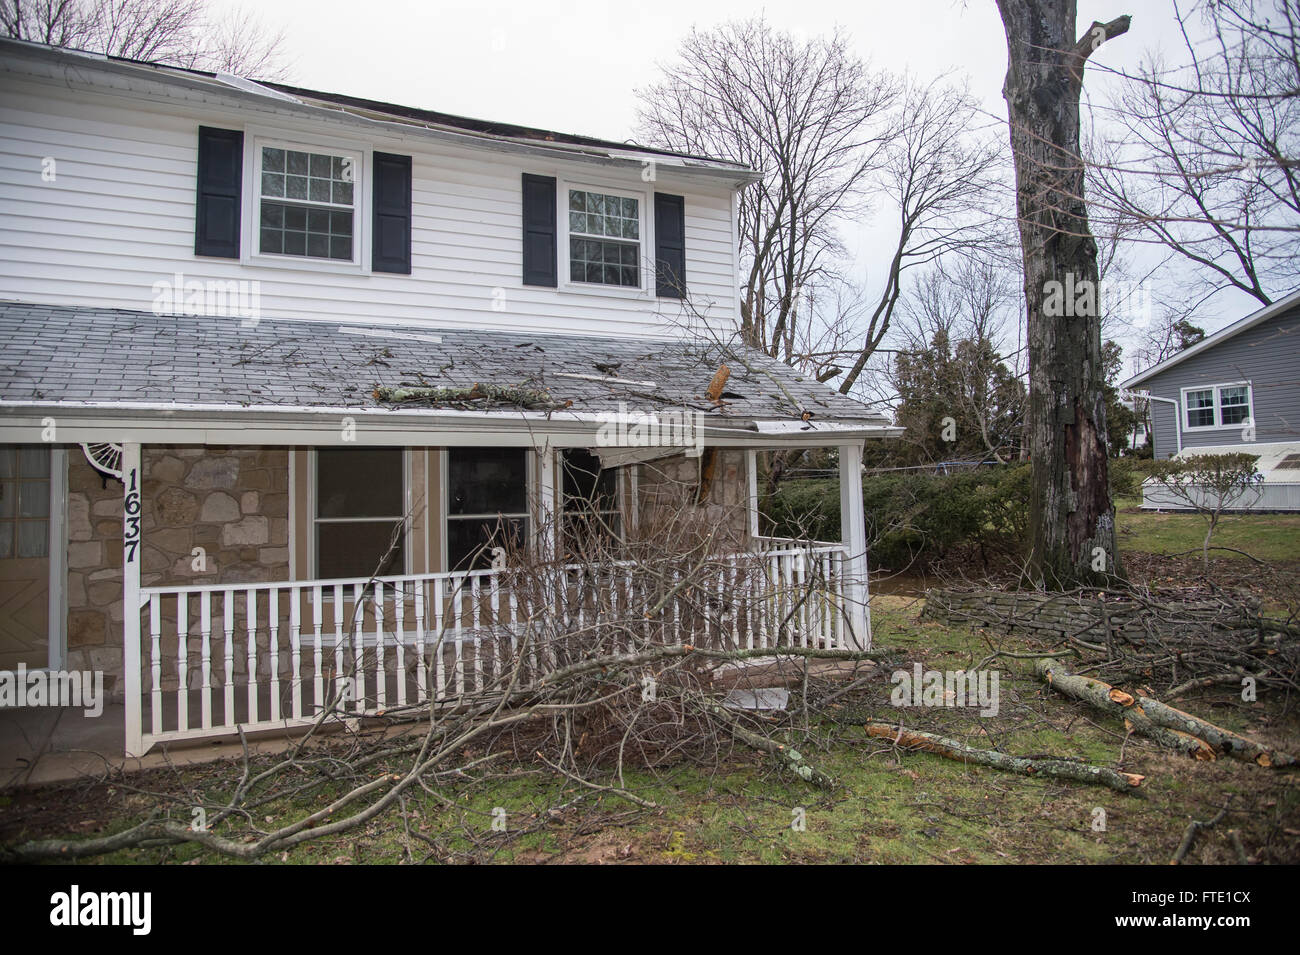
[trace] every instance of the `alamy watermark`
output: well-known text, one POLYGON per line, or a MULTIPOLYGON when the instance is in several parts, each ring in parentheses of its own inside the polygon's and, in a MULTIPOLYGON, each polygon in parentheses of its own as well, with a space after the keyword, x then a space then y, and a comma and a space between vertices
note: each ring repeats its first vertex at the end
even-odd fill
POLYGON ((1044 283, 1043 314, 1048 317, 1093 317, 1102 316, 1120 318, 1132 322, 1150 320, 1154 313, 1151 286, 1140 282, 1121 280, 1107 280, 1095 281, 1079 277, 1068 271, 1062 280, 1050 280, 1044 283))
POLYGON ((68 892, 57 892, 51 895, 50 925, 58 927, 107 926, 131 927, 134 936, 150 935, 152 893, 147 891, 83 891, 74 883, 68 892))
POLYGON ((686 409, 655 412, 629 412, 625 403, 620 401, 617 412, 604 412, 597 417, 601 423, 596 436, 597 446, 626 448, 649 447, 682 447, 688 457, 699 457, 703 452, 704 424, 703 412, 686 409))
POLYGON ((212 317, 239 318, 243 327, 255 327, 260 320, 260 282, 256 280, 224 280, 187 278, 183 273, 177 272, 170 278, 154 282, 152 288, 152 309, 155 315, 182 315, 194 317, 212 317))
POLYGON ((895 670, 890 679, 895 685, 891 695, 891 703, 895 706, 979 707, 981 716, 996 716, 1000 708, 1000 673, 995 670, 946 671, 924 670, 919 662, 909 671, 895 670))
POLYGON ((70 671, 35 669, 29 671, 25 664, 20 663, 16 671, 0 671, 0 708, 38 707, 63 707, 82 708, 85 716, 94 718, 102 715, 104 702, 103 683, 104 671, 70 671))

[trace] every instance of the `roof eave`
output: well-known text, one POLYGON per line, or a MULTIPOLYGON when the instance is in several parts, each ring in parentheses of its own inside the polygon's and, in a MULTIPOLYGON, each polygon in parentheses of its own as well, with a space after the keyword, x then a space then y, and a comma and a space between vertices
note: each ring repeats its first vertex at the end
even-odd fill
POLYGON ((1185 360, 1210 349, 1263 322, 1268 320, 1300 303, 1300 288, 1284 297, 1238 320, 1191 346, 1121 383, 1120 388, 1127 390, 1164 372, 1185 360))
MULTIPOLYGON (((489 444, 516 446, 593 447, 602 427, 611 421, 611 412, 533 412, 512 410, 472 412, 428 408, 264 406, 167 404, 144 402, 38 401, 0 401, 0 442, 38 443, 52 409, 58 411, 60 441, 70 443, 93 441, 138 441, 142 443, 276 445, 337 440, 341 419, 355 417, 357 444, 422 446, 489 444)), ((873 438, 899 437, 903 429, 860 419, 820 419, 810 422, 705 418, 699 445, 723 447, 820 447, 873 438)))
MULTIPOLYGON (((3 41, 5 48, 37 60, 79 68, 79 81, 96 86, 87 69, 156 84, 159 88, 180 87, 199 94, 201 103, 236 108, 253 105, 270 112, 318 119, 325 118, 370 130, 378 129, 401 138, 409 136, 463 147, 641 169, 646 161, 654 160, 662 170, 693 177, 720 180, 736 189, 760 180, 762 174, 740 164, 638 149, 629 144, 626 148, 524 140, 429 123, 381 117, 364 110, 352 109, 324 100, 308 102, 251 81, 236 85, 220 75, 209 76, 198 71, 184 71, 161 64, 142 64, 20 41, 3 41)), ((148 96, 139 88, 111 88, 116 95, 148 96)), ((49 78, 33 72, 26 74, 37 80, 49 78)))

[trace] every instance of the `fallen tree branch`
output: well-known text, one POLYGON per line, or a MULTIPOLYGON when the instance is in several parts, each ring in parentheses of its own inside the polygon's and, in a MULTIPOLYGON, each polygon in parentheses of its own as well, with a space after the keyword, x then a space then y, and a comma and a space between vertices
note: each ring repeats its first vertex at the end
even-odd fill
POLYGON ((1213 761, 1221 752, 1266 767, 1278 768, 1295 765, 1295 757, 1274 750, 1146 696, 1136 697, 1103 681, 1069 672, 1059 659, 1050 658, 1038 661, 1035 672, 1054 689, 1123 721, 1129 730, 1150 739, 1164 748, 1183 753, 1199 760, 1213 761))
POLYGON ((373 396, 378 401, 397 403, 423 401, 433 404, 461 404, 478 401, 492 401, 516 406, 530 410, 560 410, 570 406, 571 402, 555 400, 545 389, 532 389, 519 386, 505 386, 488 383, 476 383, 470 387, 395 386, 379 386, 374 389, 373 396))
POLYGON ((1179 865, 1188 853, 1197 835, 1201 830, 1212 828, 1225 817, 1233 796, 1229 795, 1225 801, 1223 806, 1214 817, 1207 821, 1192 820, 1188 825, 1185 831, 1181 842, 1170 864, 1179 865))
POLYGON ((894 744, 906 749, 927 752, 960 762, 978 764, 1027 776, 1040 776, 1106 786, 1120 792, 1130 793, 1142 785, 1145 777, 1139 774, 1127 773, 1076 761, 1038 757, 1017 757, 994 750, 977 749, 959 741, 878 721, 866 721, 861 725, 868 736, 891 740, 894 744))

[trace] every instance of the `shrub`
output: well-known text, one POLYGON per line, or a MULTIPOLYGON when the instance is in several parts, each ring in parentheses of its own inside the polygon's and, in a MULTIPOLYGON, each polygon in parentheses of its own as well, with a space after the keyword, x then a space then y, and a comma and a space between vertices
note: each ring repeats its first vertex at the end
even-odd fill
MULTIPOLYGON (((1029 489, 1029 465, 984 468, 944 475, 909 470, 866 477, 863 484, 867 532, 873 565, 893 570, 922 569, 950 556, 977 558, 986 564, 994 556, 1020 556, 1026 536, 1029 489)), ((774 525, 775 535, 830 540, 839 540, 839 490, 837 481, 795 481, 784 484, 765 504, 765 510, 774 525)))

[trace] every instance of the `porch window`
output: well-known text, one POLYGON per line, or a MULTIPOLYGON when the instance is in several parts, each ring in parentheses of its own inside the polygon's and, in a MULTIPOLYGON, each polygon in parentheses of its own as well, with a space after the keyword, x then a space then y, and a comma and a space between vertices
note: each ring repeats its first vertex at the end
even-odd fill
POLYGON ((326 579, 368 577, 378 571, 379 575, 399 575, 406 571, 404 527, 389 551, 395 528, 404 522, 404 453, 402 448, 368 448, 346 449, 317 449, 315 460, 315 543, 316 577, 326 579))
POLYGON ((322 152, 265 145, 259 151, 259 249, 261 253, 349 261, 354 261, 356 174, 360 167, 360 157, 344 153, 322 152))
POLYGON ((598 456, 584 449, 567 449, 561 453, 561 524, 563 552, 570 557, 579 557, 600 543, 617 541, 622 539, 622 518, 619 499, 618 472, 614 469, 602 467, 598 456))
POLYGON ((529 537, 528 490, 528 448, 476 448, 458 447, 447 450, 447 473, 446 544, 448 569, 457 571, 491 567, 493 547, 503 547, 510 551, 523 546, 529 537))
POLYGON ((574 189, 568 191, 568 221, 570 264, 570 281, 639 288, 641 284, 639 264, 641 231, 640 204, 637 198, 574 189))
POLYGON ((0 446, 0 559, 19 558, 48 558, 50 490, 50 453, 47 446, 0 446))
POLYGON ((1183 394, 1186 411, 1186 428, 1191 429, 1230 428, 1238 426, 1253 417, 1252 400, 1252 388, 1250 382, 1239 382, 1194 389, 1183 389, 1183 394))

